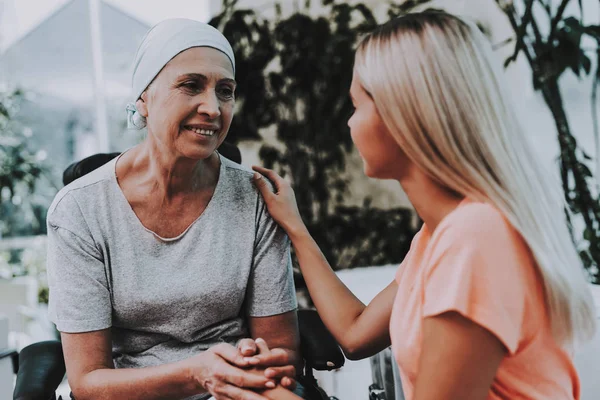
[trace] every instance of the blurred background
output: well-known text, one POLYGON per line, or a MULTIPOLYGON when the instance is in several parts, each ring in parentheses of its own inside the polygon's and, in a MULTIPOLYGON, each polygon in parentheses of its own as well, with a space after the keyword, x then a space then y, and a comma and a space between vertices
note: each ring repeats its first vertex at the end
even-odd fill
MULTIPOLYGON (((243 165, 263 164, 289 176, 294 185, 302 215, 332 265, 362 300, 368 301, 393 278, 420 223, 397 182, 371 180, 362 173, 362 162, 353 148, 346 123, 352 109, 348 94, 352 72, 353 50, 361 35, 396 15, 427 8, 444 9, 474 20, 492 43, 514 103, 537 155, 555 176, 564 193, 568 212, 556 218, 568 218, 591 283, 599 283, 600 239, 600 210, 597 175, 600 164, 597 91, 600 75, 598 66, 600 35, 600 3, 596 0, 411 0, 405 1, 245 0, 0 0, 0 314, 7 315, 6 341, 17 348, 56 333, 44 315, 47 292, 45 276, 45 214, 55 194, 62 186, 62 172, 70 163, 96 153, 123 151, 141 141, 143 133, 126 130, 125 104, 130 101, 131 64, 137 47, 148 28, 165 18, 182 17, 208 22, 220 29, 232 43, 236 54, 238 83, 236 115, 227 140, 241 148, 243 165)), ((347 368, 346 381, 364 387, 364 369, 347 368)), ((331 379, 328 384, 336 394, 353 387, 331 379)), ((303 306, 310 306, 310 300, 303 297, 303 306)))

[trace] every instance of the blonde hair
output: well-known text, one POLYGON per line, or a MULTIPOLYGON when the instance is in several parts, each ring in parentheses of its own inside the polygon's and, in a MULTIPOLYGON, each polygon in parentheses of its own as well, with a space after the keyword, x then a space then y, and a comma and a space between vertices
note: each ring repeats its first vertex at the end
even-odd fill
POLYGON ((476 26, 444 12, 423 12, 408 15, 392 20, 364 38, 356 52, 355 71, 362 86, 372 98, 384 123, 395 140, 411 161, 444 187, 460 194, 496 206, 523 237, 535 258, 543 282, 552 332, 557 342, 569 347, 592 337, 596 327, 596 314, 590 291, 587 286, 582 263, 571 239, 563 212, 565 201, 552 178, 533 154, 503 88, 499 69, 494 63, 490 44, 476 26))

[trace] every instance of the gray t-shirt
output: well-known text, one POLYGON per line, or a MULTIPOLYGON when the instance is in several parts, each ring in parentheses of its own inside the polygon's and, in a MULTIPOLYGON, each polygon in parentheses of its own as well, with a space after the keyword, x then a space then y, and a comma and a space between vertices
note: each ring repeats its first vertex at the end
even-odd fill
POLYGON ((221 342, 235 343, 238 339, 248 336, 247 317, 271 316, 294 310, 297 306, 291 266, 289 240, 282 229, 269 216, 262 198, 251 182, 251 171, 221 156, 220 176, 212 198, 201 216, 182 235, 172 239, 161 239, 141 224, 118 185, 115 172, 116 159, 65 187, 57 195, 48 212, 48 280, 50 289, 49 314, 59 331, 68 333, 85 332, 111 328, 113 345, 113 360, 117 368, 149 367, 185 359, 221 342))

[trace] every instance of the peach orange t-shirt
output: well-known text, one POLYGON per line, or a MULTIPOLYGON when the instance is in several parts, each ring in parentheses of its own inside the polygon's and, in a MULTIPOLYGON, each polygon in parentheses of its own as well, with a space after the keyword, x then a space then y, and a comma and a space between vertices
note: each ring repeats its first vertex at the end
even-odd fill
POLYGON ((407 400, 413 399, 419 359, 422 348, 422 335, 423 319, 450 311, 455 311, 490 331, 502 342, 508 351, 497 372, 487 399, 579 399, 579 381, 570 355, 555 342, 551 334, 542 285, 530 251, 522 238, 497 209, 490 205, 465 199, 460 205, 442 220, 432 234, 425 224, 413 240, 410 250, 397 272, 398 292, 395 299, 390 325, 392 349, 400 370, 403 387, 407 400))

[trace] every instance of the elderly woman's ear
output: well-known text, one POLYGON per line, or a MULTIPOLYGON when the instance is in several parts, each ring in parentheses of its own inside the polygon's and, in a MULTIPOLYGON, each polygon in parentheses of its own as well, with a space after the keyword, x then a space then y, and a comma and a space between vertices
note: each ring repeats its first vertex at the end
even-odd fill
POLYGON ((147 92, 148 91, 144 91, 140 97, 136 102, 136 107, 138 111, 143 117, 147 118, 148 116, 148 109, 146 104, 147 92))

